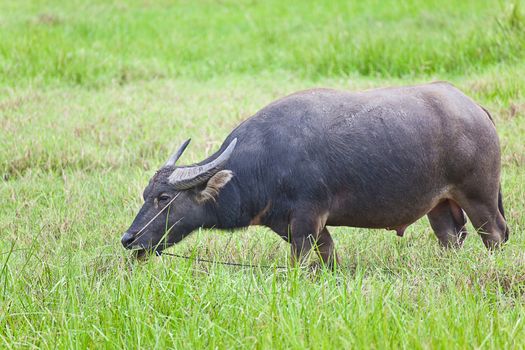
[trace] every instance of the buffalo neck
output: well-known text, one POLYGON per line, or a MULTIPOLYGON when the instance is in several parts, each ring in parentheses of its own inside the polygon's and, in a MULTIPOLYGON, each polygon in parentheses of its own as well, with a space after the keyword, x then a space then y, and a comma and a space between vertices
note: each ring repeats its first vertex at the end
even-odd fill
POLYGON ((212 209, 216 217, 216 228, 223 229, 230 229, 241 228, 249 226, 254 216, 259 212, 264 209, 264 204, 260 203, 255 199, 259 198, 257 191, 252 188, 249 190, 244 186, 234 177, 230 183, 221 190, 218 200, 212 204, 212 209))

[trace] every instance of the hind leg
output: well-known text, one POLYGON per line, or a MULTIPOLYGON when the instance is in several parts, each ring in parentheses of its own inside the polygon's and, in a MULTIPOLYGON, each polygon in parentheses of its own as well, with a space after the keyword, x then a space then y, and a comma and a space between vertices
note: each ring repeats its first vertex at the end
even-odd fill
POLYGON ((427 214, 429 220, 432 228, 442 246, 447 247, 460 247, 462 244, 467 234, 466 227, 465 229, 466 220, 465 216, 461 208, 452 200, 446 200, 440 203, 427 214))
POLYGON ((462 206, 465 210, 474 227, 480 235, 485 245, 489 250, 499 246, 508 239, 508 230, 505 218, 503 216, 498 207, 497 199, 490 201, 475 199, 466 200, 462 206))

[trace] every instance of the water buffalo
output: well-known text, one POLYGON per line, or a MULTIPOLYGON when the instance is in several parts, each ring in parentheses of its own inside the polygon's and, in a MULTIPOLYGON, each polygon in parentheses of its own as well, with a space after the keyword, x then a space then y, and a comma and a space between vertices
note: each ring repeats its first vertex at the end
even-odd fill
POLYGON ((408 226, 426 214, 440 243, 447 247, 461 245, 466 235, 466 213, 488 248, 492 248, 506 241, 509 235, 503 210, 500 186, 500 148, 495 126, 488 112, 448 82, 439 82, 423 85, 377 89, 354 93, 328 89, 316 89, 298 92, 273 102, 246 120, 233 130, 216 153, 199 163, 188 166, 179 166, 175 163, 188 145, 189 139, 151 179, 143 194, 144 204, 130 227, 122 237, 123 247, 158 252, 180 241, 197 228, 235 229, 257 224, 270 228, 291 244, 293 260, 300 260, 313 246, 325 264, 332 265, 336 258, 333 241, 326 226, 346 226, 396 230, 400 237, 408 226))

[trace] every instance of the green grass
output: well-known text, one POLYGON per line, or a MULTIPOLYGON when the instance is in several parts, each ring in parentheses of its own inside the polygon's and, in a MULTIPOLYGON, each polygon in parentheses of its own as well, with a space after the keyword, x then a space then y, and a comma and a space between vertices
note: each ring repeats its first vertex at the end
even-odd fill
POLYGON ((106 1, 55 1, 28 3, 13 2, 4 4, 0 15, 0 82, 6 84, 25 82, 64 83, 87 86, 174 77, 185 77, 203 79, 235 73, 251 75, 263 72, 286 71, 304 78, 318 79, 328 76, 347 76, 355 73, 372 77, 382 76, 389 77, 415 76, 419 74, 472 73, 497 64, 519 62, 525 55, 525 26, 519 3, 468 1, 354 1, 306 2, 300 1, 225 1, 220 4, 210 1, 150 1, 140 6, 121 1, 108 5, 106 1))
MULTIPOLYGON (((323 348, 525 348, 525 42, 525 8, 522 2, 477 1, 327 2, 239 1, 61 2, 0 1, 0 262, 0 348, 323 348), (190 163, 209 155, 238 123, 274 99, 297 90, 317 86, 353 89, 416 83, 448 79, 491 111, 501 138, 503 155, 502 184, 511 238, 504 250, 490 255, 472 229, 463 249, 454 252, 440 249, 425 217, 410 227, 402 240, 392 231, 332 228, 343 266, 335 273, 302 269, 246 269, 198 263, 165 256, 139 264, 133 263, 118 241, 141 205, 141 193, 149 178, 184 138, 194 138, 182 161, 190 163)), ((209 258, 259 264, 286 265, 289 246, 266 228, 252 228, 236 232, 200 231, 169 251, 209 258)))

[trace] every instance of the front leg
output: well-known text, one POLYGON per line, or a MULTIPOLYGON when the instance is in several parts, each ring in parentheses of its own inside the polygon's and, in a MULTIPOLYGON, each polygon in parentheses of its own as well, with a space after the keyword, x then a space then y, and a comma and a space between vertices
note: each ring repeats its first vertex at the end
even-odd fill
POLYGON ((302 264, 309 253, 312 247, 313 243, 313 238, 311 234, 305 236, 301 235, 296 236, 291 238, 291 266, 298 266, 302 264))
POLYGON ((330 234, 325 226, 321 231, 315 243, 315 247, 318 254, 320 258, 326 267, 332 269, 340 263, 339 259, 335 251, 334 243, 330 234))
POLYGON ((291 221, 290 228, 291 258, 292 265, 301 264, 308 255, 313 246, 315 248, 320 257, 327 266, 332 266, 334 261, 335 253, 333 249, 333 242, 328 232, 324 227, 326 219, 326 215, 321 216, 309 214, 311 215, 305 215, 295 216, 291 221))

